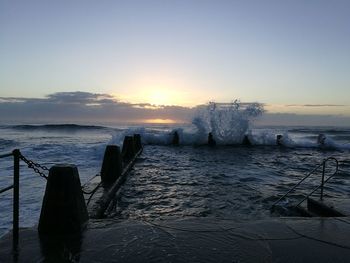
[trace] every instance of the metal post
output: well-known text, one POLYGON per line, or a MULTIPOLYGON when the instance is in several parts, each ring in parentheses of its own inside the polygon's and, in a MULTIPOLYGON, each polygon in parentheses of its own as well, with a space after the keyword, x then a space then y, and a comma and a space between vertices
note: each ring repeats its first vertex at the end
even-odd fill
POLYGON ((325 172, 326 160, 324 160, 323 163, 322 177, 321 184, 321 193, 320 200, 323 200, 323 196, 324 180, 325 172))
POLYGON ((14 175, 13 188, 14 186, 13 193, 13 248, 16 250, 18 246, 19 228, 19 173, 20 165, 19 166, 20 159, 20 152, 17 148, 13 151, 14 161, 14 175))

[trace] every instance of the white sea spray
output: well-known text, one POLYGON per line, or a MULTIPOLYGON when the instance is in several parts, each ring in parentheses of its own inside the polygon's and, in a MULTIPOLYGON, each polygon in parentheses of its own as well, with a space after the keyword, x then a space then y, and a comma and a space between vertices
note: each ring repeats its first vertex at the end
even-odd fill
POLYGON ((242 142, 245 135, 250 133, 249 129, 251 121, 261 115, 264 111, 263 105, 259 103, 242 103, 236 100, 231 103, 226 104, 211 102, 205 106, 199 107, 196 115, 193 119, 192 123, 196 126, 198 134, 197 137, 201 140, 211 132, 218 144, 238 144, 242 142))

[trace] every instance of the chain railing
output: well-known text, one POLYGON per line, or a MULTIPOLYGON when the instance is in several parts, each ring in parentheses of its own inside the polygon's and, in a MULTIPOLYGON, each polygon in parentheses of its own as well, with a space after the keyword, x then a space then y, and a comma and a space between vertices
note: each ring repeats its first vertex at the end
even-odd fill
POLYGON ((41 177, 47 179, 48 176, 44 173, 49 170, 47 167, 34 162, 28 159, 22 155, 19 149, 15 149, 10 153, 0 155, 0 159, 13 156, 14 161, 13 166, 13 184, 4 188, 0 189, 0 194, 4 193, 12 189, 13 189, 13 228, 12 232, 13 246, 13 250, 17 250, 18 246, 19 234, 19 187, 20 165, 20 159, 27 164, 28 168, 32 169, 33 171, 41 177))
MULTIPOLYGON (((48 170, 50 169, 43 165, 41 165, 27 158, 21 154, 20 155, 20 159, 27 164, 27 167, 31 169, 37 174, 41 177, 47 180, 49 176, 44 173, 50 171, 48 170)), ((81 187, 83 193, 87 195, 93 194, 96 190, 97 189, 94 189, 90 191, 86 191, 85 188, 89 183, 89 182, 95 178, 95 177, 100 176, 100 174, 96 174, 91 178, 83 185, 81 187)), ((99 184, 98 186, 95 188, 98 188, 99 184)))
POLYGON ((37 174, 41 177, 46 179, 46 181, 48 177, 44 172, 50 171, 49 170, 46 166, 36 163, 31 160, 30 160, 25 157, 20 153, 19 158, 28 165, 26 166, 31 169, 37 174))
POLYGON ((87 199, 86 205, 90 205, 89 204, 93 196, 101 185, 102 185, 102 181, 99 182, 92 190, 88 191, 85 190, 86 186, 88 186, 91 181, 96 177, 100 176, 100 174, 97 174, 91 178, 83 185, 81 187, 83 194, 88 195, 90 196, 87 199))
MULTIPOLYGON (((12 189, 13 189, 13 228, 12 232, 13 238, 13 249, 17 250, 18 246, 19 232, 19 184, 20 162, 21 160, 26 164, 28 168, 33 170, 36 174, 43 178, 47 180, 48 178, 48 173, 49 169, 45 166, 35 162, 27 158, 21 153, 19 149, 15 149, 10 153, 0 155, 0 159, 13 156, 14 161, 13 168, 14 166, 13 175, 13 184, 4 188, 0 189, 0 194, 4 193, 12 189)), ((90 195, 88 199, 88 204, 92 197, 98 188, 102 184, 100 183, 90 191, 86 191, 85 189, 89 182, 97 176, 101 176, 98 174, 96 174, 81 187, 83 194, 90 195)))

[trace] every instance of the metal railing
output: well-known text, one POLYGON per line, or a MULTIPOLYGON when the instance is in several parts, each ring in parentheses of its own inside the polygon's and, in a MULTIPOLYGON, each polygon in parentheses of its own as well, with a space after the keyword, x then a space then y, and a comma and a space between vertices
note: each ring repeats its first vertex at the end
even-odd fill
POLYGON ((321 184, 314 188, 303 200, 298 203, 295 207, 299 206, 301 204, 316 191, 321 188, 320 199, 323 200, 324 185, 334 176, 338 173, 339 163, 337 159, 333 157, 329 157, 325 159, 319 164, 311 171, 296 184, 285 194, 281 197, 273 204, 271 208, 273 209, 279 202, 285 198, 292 192, 303 182, 312 175, 322 166, 322 171, 321 184), (328 161, 335 161, 336 165, 336 168, 334 173, 332 174, 325 180, 326 165, 328 161))
POLYGON ((21 155, 19 149, 14 149, 11 153, 0 155, 0 159, 13 156, 14 163, 13 164, 13 184, 4 188, 0 189, 0 194, 8 191, 12 189, 13 189, 13 233, 12 231, 13 239, 13 248, 16 249, 18 245, 19 231, 19 177, 20 163, 19 165, 21 155))

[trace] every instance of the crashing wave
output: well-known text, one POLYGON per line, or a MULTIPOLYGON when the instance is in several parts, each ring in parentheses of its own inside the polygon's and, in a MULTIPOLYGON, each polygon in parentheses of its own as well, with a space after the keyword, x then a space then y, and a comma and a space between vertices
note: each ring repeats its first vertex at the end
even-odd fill
POLYGON ((211 102, 207 105, 199 108, 195 117, 192 122, 197 128, 201 140, 205 140, 210 131, 218 144, 237 144, 242 143, 244 136, 250 133, 249 129, 251 120, 263 114, 264 110, 263 105, 259 103, 242 103, 237 100, 231 103, 219 103, 211 102))

